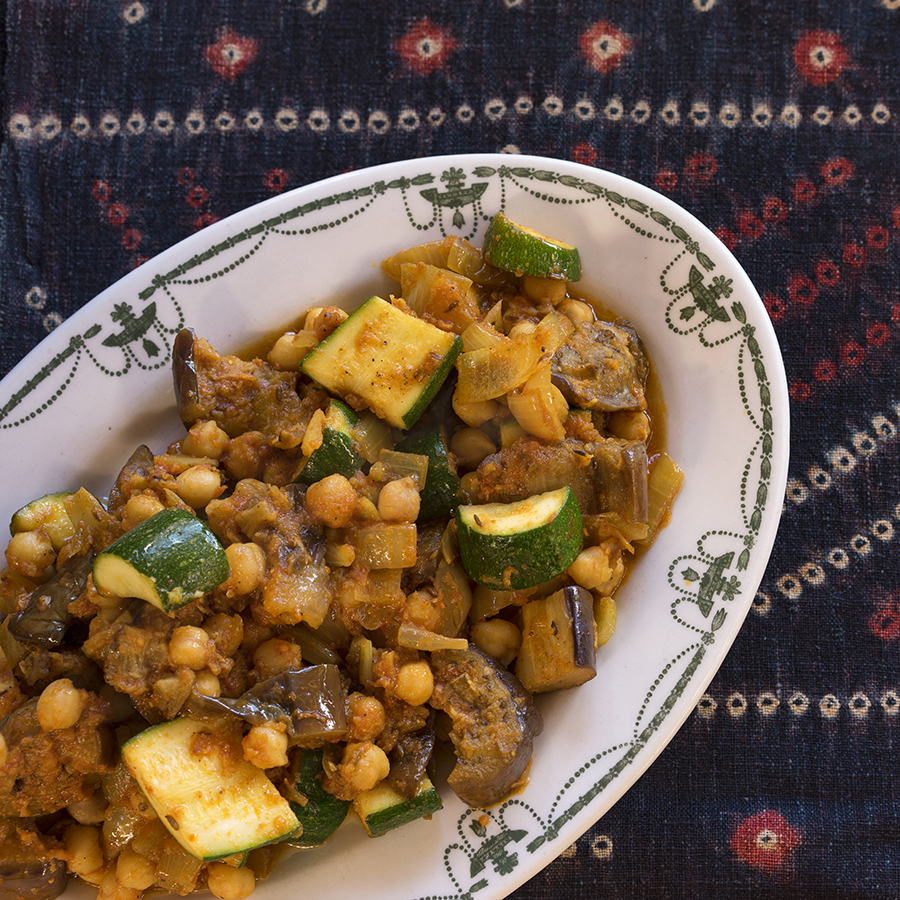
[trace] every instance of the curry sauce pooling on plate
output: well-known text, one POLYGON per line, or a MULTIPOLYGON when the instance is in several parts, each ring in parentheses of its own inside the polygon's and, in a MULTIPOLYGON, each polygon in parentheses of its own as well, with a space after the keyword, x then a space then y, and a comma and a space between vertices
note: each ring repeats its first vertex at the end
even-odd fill
POLYGON ((373 838, 399 827, 424 827, 442 804, 433 761, 449 758, 447 785, 466 805, 489 808, 524 788, 543 725, 535 694, 575 688, 596 676, 596 658, 615 630, 617 587, 665 522, 681 483, 681 472, 663 450, 649 359, 631 323, 601 315, 575 292, 582 265, 578 249, 496 214, 480 249, 457 236, 411 248, 382 262, 398 288, 389 296, 364 298, 350 315, 334 305, 308 310, 299 329, 278 336, 260 359, 223 355, 192 330, 181 331, 174 344, 173 375, 185 437, 167 448, 137 447, 114 480, 105 505, 82 488, 55 486, 13 515, 0 600, 0 870, 4 890, 45 900, 59 894, 72 874, 97 887, 102 900, 135 900, 150 888, 182 895, 205 887, 226 900, 247 896, 285 847, 317 847, 352 815, 373 838))

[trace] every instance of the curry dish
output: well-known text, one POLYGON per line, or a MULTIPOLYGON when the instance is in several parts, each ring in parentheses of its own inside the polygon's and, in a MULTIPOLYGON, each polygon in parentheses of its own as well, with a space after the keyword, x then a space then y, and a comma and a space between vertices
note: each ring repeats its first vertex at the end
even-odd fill
POLYGON ((456 236, 404 250, 381 264, 398 285, 392 295, 368 298, 350 313, 334 305, 316 308, 252 359, 222 354, 191 329, 180 332, 173 345, 173 378, 185 437, 166 448, 137 447, 101 498, 77 486, 54 486, 12 516, 0 608, 0 896, 53 900, 73 875, 96 887, 101 900, 136 900, 149 889, 182 895, 205 888, 224 900, 247 897, 286 848, 322 845, 348 817, 362 824, 361 841, 400 827, 422 828, 441 809, 444 785, 470 807, 488 808, 525 789, 542 726, 538 694, 576 688, 596 677, 598 656, 615 631, 617 589, 666 521, 682 478, 664 449, 646 349, 629 321, 603 316, 576 292, 582 264, 578 249, 516 224, 500 213, 492 221, 481 249, 456 236))

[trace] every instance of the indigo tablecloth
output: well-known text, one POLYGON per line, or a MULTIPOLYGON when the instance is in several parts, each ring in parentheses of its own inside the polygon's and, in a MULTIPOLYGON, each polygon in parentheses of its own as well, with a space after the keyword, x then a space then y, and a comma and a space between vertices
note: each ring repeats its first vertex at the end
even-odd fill
POLYGON ((399 0, 5 0, 4 17, 0 211, 0 375, 60 322, 129 270, 203 226, 279 192, 350 169, 414 156, 477 151, 540 154, 606 168, 654 187, 695 213, 731 247, 765 299, 785 355, 792 405, 792 457, 782 525, 770 566, 736 643, 697 709, 650 771, 594 828, 515 895, 519 898, 897 898, 900 894, 900 577, 895 561, 900 535, 900 388, 895 381, 900 325, 900 141, 900 0, 399 0))

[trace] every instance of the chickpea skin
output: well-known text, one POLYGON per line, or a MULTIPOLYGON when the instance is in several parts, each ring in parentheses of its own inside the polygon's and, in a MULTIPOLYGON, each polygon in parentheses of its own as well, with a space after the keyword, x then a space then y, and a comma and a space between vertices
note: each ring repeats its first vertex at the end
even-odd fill
POLYGON ((410 523, 415 521, 419 513, 420 507, 420 497, 416 482, 413 476, 405 477, 389 482, 381 489, 378 499, 378 512, 384 520, 390 522, 410 523))
POLYGON ((289 668, 295 668, 302 665, 302 658, 300 646, 280 638, 272 638, 259 645, 253 655, 254 667, 259 680, 264 680, 277 674, 289 668))
POLYGON ((86 691, 76 689, 69 678, 61 678, 49 684, 43 691, 37 701, 36 716, 41 729, 46 732, 73 727, 78 721, 87 704, 88 695, 86 691))
POLYGON ((346 746, 339 769, 342 780, 356 793, 361 793, 369 790, 389 775, 390 765, 388 758, 382 749, 369 741, 349 743, 346 746))
POLYGON ((264 582, 266 575, 266 561, 264 551, 254 542, 231 544, 224 549, 230 568, 230 574, 221 587, 230 595, 242 595, 251 593, 259 587, 264 582))
POLYGON ((393 693, 411 706, 418 706, 428 702, 434 690, 433 674, 427 660, 418 660, 403 665, 399 670, 393 693))
POLYGON ((377 698, 360 692, 355 692, 348 697, 349 712, 348 739, 355 741, 374 741, 381 733, 385 725, 386 719, 384 706, 377 698))
POLYGON ((359 497, 347 478, 339 474, 333 474, 311 485, 306 492, 306 506, 309 513, 325 525, 334 528, 343 528, 351 523, 359 497))
POLYGON ((222 900, 243 900, 254 891, 256 879, 253 870, 246 866, 236 868, 222 862, 212 862, 207 869, 207 886, 212 894, 222 900))
POLYGON ((288 758, 287 754, 289 739, 284 729, 271 724, 253 725, 242 740, 244 758, 259 768, 264 769, 284 766, 288 764, 288 758))
POLYGON ((503 665, 508 665, 517 655, 521 645, 522 637, 520 629, 512 622, 501 618, 493 618, 479 622, 472 626, 470 633, 471 640, 477 647, 487 654, 495 658, 503 665))

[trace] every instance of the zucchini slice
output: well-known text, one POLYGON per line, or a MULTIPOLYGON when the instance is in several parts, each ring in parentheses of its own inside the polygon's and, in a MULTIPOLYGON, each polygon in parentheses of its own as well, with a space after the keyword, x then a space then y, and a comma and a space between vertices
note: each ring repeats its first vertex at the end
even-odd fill
POLYGON ((262 770, 244 759, 239 731, 220 724, 209 724, 182 717, 149 728, 129 740, 122 746, 122 757, 159 818, 175 839, 188 853, 204 861, 220 859, 287 838, 298 829, 299 823, 288 802, 278 791, 262 770))
POLYGON ((322 786, 321 777, 323 770, 323 748, 303 749, 294 785, 296 793, 305 798, 305 803, 290 800, 290 806, 302 827, 302 833, 295 838, 290 839, 291 844, 308 847, 320 845, 331 836, 344 821, 351 805, 350 800, 342 800, 327 792, 322 786))
POLYGON ((427 522, 452 514, 460 499, 460 484, 455 463, 451 457, 447 444, 446 431, 443 427, 435 426, 412 433, 400 441, 393 449, 403 452, 428 456, 428 465, 424 485, 420 493, 420 509, 417 522, 427 522))
POLYGON ((581 278, 581 262, 579 252, 577 248, 541 234, 533 229, 518 224, 507 218, 501 211, 493 217, 485 235, 483 250, 485 259, 496 267, 513 273, 518 276, 561 279, 574 282, 581 278))
POLYGON ((387 781, 383 781, 374 788, 357 796, 353 802, 354 809, 359 816, 370 837, 378 837, 394 829, 426 816, 430 816, 442 808, 441 798, 431 781, 426 777, 422 778, 418 791, 414 797, 406 798, 396 791, 387 781))
POLYGON ((365 302, 303 359, 300 371, 327 390, 345 399, 354 396, 392 426, 407 430, 417 420, 448 376, 462 347, 460 336, 442 330, 402 310, 379 297, 374 296, 365 302))
POLYGON ((75 534, 75 526, 65 506, 65 500, 74 494, 70 491, 49 493, 28 503, 13 514, 10 523, 10 532, 13 536, 17 533, 35 531, 38 527, 43 527, 54 549, 59 552, 65 540, 75 534))
POLYGON ((351 408, 339 400, 331 399, 328 406, 322 430, 322 442, 305 461, 293 480, 297 483, 310 485, 332 474, 339 474, 349 478, 366 463, 357 451, 352 429, 358 423, 358 418, 351 408))
POLYGON ((564 487, 514 502, 459 506, 457 510, 458 541, 463 565, 469 577, 480 584, 500 590, 520 590, 547 582, 568 568, 581 550, 583 537, 583 522, 579 505, 571 488, 564 487))
POLYGON ((92 573, 94 582, 100 593, 143 599, 167 613, 171 612, 211 591, 228 577, 230 569, 227 557, 220 543, 208 526, 189 512, 179 509, 164 509, 127 532, 96 557, 92 573))

